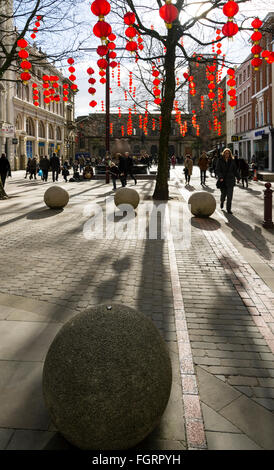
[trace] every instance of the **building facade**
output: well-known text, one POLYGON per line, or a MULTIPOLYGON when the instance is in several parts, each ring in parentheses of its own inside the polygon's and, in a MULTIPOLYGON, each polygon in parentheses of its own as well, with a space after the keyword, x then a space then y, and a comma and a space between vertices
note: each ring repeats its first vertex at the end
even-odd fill
MULTIPOLYGON (((130 145, 131 151, 135 156, 139 156, 146 152, 150 155, 157 156, 159 152, 160 118, 159 114, 137 115, 133 114, 131 117, 131 126, 128 125, 128 114, 111 113, 110 118, 110 152, 113 153, 116 139, 127 139, 130 145)), ((106 153, 105 130, 105 113, 95 113, 87 116, 81 116, 77 117, 76 121, 78 133, 76 145, 76 154, 85 154, 90 157, 103 158, 106 153)), ((187 121, 187 131, 185 136, 180 135, 180 126, 176 123, 175 116, 172 117, 171 131, 169 145, 169 156, 175 155, 178 159, 183 158, 187 152, 195 157, 199 154, 200 149, 197 145, 197 139, 194 133, 194 128, 191 126, 190 115, 182 116, 182 121, 187 121)))
MULTIPOLYGON (((67 102, 62 101, 62 91, 64 82, 70 85, 69 80, 62 76, 61 72, 48 63, 46 56, 34 46, 28 46, 29 59, 32 64, 31 72, 31 80, 25 85, 21 82, 20 75, 19 58, 14 60, 11 67, 5 72, 0 83, 0 153, 6 153, 12 169, 25 169, 27 158, 33 156, 40 157, 44 155, 50 156, 54 151, 64 160, 74 157, 76 127, 74 121, 74 92, 69 93, 67 102), (60 102, 52 101, 48 106, 44 101, 43 75, 55 75, 59 77, 57 92, 60 96, 60 102), (34 105, 32 83, 36 83, 39 91, 39 106, 34 105)), ((12 20, 12 2, 5 2, 1 7, 1 12, 7 15, 8 19, 3 25, 0 40, 4 42, 8 41, 12 44, 16 39, 16 33, 12 20), (8 31, 8 35, 3 34, 8 31)), ((12 47, 8 43, 6 47, 12 47)))

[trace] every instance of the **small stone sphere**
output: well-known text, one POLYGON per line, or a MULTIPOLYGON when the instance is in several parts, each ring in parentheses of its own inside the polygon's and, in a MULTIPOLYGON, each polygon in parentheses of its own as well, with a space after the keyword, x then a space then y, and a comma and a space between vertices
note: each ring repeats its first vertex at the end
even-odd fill
POLYGON ((53 422, 59 432, 72 444, 80 449, 93 450, 116 450, 132 448, 144 439, 158 425, 169 399, 172 380, 171 362, 166 345, 155 325, 146 316, 131 308, 120 305, 101 305, 80 313, 68 321, 57 334, 49 349, 45 360, 43 372, 43 390, 45 402, 53 422))
POLYGON ((114 199, 115 204, 117 207, 121 204, 127 204, 133 206, 134 209, 136 209, 139 203, 140 199, 139 194, 135 189, 129 188, 124 187, 117 190, 115 194, 114 199))
POLYGON ((214 212, 216 208, 216 201, 213 195, 212 194, 205 191, 199 191, 201 192, 196 192, 191 195, 188 201, 188 204, 191 205, 191 209, 190 207, 191 212, 194 216, 201 217, 207 217, 211 216, 214 212))
POLYGON ((59 186, 50 186, 46 191, 44 195, 44 201, 47 206, 53 209, 58 209, 62 208, 66 206, 69 200, 69 195, 67 191, 61 187, 59 186))

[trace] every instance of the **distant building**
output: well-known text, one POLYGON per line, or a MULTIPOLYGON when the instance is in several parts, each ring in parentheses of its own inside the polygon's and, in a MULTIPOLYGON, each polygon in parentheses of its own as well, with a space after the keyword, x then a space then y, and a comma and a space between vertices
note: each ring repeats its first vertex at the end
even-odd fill
MULTIPOLYGON (((130 127, 129 125, 128 114, 111 113, 110 118, 110 150, 111 152, 116 139, 128 139, 133 154, 137 156, 147 152, 149 155, 158 156, 159 152, 160 118, 160 114, 148 114, 147 123, 145 114, 132 114, 132 119, 130 127)), ((76 154, 84 154, 95 157, 103 158, 106 153, 105 130, 105 113, 96 113, 85 116, 80 116, 76 118, 77 130, 76 154)), ((197 140, 194 134, 189 115, 182 116, 182 122, 187 121, 187 131, 184 137, 180 134, 180 129, 173 114, 171 126, 171 131, 169 143, 169 156, 175 155, 177 158, 184 157, 187 152, 196 157, 197 153, 196 145, 197 140)))

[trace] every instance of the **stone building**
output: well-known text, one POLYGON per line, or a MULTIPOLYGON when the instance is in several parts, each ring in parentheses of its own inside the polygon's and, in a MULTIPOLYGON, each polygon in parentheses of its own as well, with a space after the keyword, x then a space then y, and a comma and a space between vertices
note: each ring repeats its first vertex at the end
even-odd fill
MULTIPOLYGON (((159 152, 160 118, 160 114, 148 114, 147 121, 147 125, 145 122, 146 118, 145 114, 132 114, 132 121, 131 126, 128 126, 128 114, 111 113, 110 118, 110 150, 111 152, 116 139, 126 138, 129 142, 132 154, 138 156, 145 152, 151 155, 157 156, 159 152)), ((78 133, 76 147, 76 154, 86 154, 86 156, 100 157, 104 157, 106 152, 105 133, 105 113, 94 113, 87 116, 80 116, 76 118, 76 121, 78 133)), ((197 139, 194 131, 191 125, 190 115, 182 116, 182 121, 187 121, 187 131, 184 137, 180 134, 180 128, 175 119, 174 115, 172 119, 172 126, 169 144, 169 156, 175 155, 179 159, 187 153, 197 157, 197 139)))
MULTIPOLYGON (((19 58, 13 62, 11 67, 4 74, 0 83, 0 153, 5 152, 9 158, 12 169, 24 169, 28 157, 35 156, 50 155, 55 151, 63 160, 73 158, 75 153, 75 136, 74 109, 74 93, 69 93, 68 100, 65 104, 62 99, 62 83, 70 83, 58 70, 47 61, 46 55, 36 49, 34 45, 27 48, 30 55, 28 60, 32 63, 31 74, 31 79, 28 84, 23 85, 20 76, 19 58), (60 94, 60 102, 51 102, 49 106, 44 103, 43 96, 43 75, 57 75, 59 87, 56 91, 60 94), (39 106, 34 106, 32 85, 35 81, 38 86, 39 94, 39 106)), ((7 12, 2 9, 11 8, 12 3, 7 2, 1 5, 1 11, 10 18, 4 25, 0 34, 0 40, 12 43, 16 40, 16 32, 12 22, 12 11, 7 12), (9 31, 5 36, 3 31, 9 31)))

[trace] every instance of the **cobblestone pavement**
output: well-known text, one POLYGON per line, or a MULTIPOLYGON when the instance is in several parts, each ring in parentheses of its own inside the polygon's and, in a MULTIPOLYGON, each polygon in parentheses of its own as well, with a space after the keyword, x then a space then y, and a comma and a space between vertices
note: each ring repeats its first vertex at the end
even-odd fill
MULTIPOLYGON (((82 229, 90 216, 85 208, 89 202, 97 202, 104 208, 104 197, 112 194, 111 185, 107 186, 101 181, 62 184, 70 192, 70 202, 64 211, 50 211, 44 205, 42 199, 44 190, 51 184, 24 180, 22 172, 16 172, 6 186, 10 199, 1 202, 0 228, 2 253, 2 267, 0 293, 0 400, 0 449, 21 449, 64 448, 68 446, 53 429, 43 403, 41 387, 42 366, 49 345, 61 325, 76 312, 99 303, 122 303, 141 310, 153 320, 168 344, 173 366, 173 385, 170 401, 159 427, 139 447, 153 449, 274 449, 274 367, 273 316, 273 233, 262 228, 261 224, 263 184, 253 182, 249 191, 237 187, 235 191, 233 216, 227 216, 218 209, 210 220, 191 219, 191 248, 185 249, 175 240, 148 240, 124 239, 85 240, 82 229), (18 397, 18 383, 23 391, 18 397)), ((190 187, 186 188, 181 182, 182 168, 178 167, 171 174, 170 186, 172 198, 168 205, 171 210, 176 204, 186 206, 186 201, 193 190, 200 189, 197 168, 190 187)), ((142 196, 141 204, 150 203, 154 181, 138 181, 137 189, 142 196)), ((206 189, 216 195, 215 181, 211 178, 206 189)), ((145 225, 148 221, 139 209, 138 217, 140 225, 145 225)), ((174 215, 169 211, 172 225, 174 215)))

